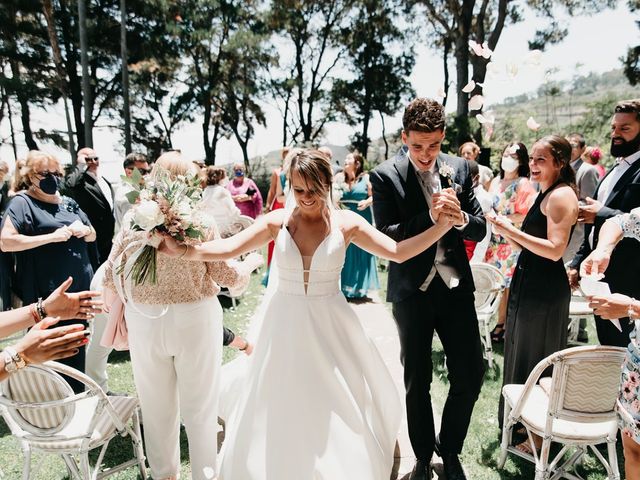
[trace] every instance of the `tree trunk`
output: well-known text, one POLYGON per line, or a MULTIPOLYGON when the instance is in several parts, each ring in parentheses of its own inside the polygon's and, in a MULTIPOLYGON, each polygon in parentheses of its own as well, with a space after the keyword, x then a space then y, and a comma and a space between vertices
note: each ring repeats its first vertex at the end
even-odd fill
POLYGON ((129 97, 128 55, 126 37, 126 22, 127 18, 126 11, 126 0, 120 0, 121 20, 121 56, 123 103, 123 112, 125 143, 125 153, 128 154, 132 152, 131 127, 129 97))
POLYGON ((79 39, 80 39, 82 74, 82 90, 84 114, 84 126, 85 142, 84 147, 93 147, 92 136, 92 96, 90 80, 88 53, 88 45, 86 23, 86 0, 78 0, 79 39))
POLYGON ((67 127, 68 143, 68 148, 73 165, 75 165, 76 159, 75 150, 75 145, 72 126, 68 108, 68 101, 67 87, 63 63, 55 26, 55 21, 53 15, 53 8, 51 0, 43 0, 43 9, 47 24, 48 35, 52 49, 54 62, 56 67, 57 79, 58 88, 62 96, 65 113, 65 118, 67 127))
POLYGON ((385 152, 384 159, 386 160, 389 156, 389 147, 388 142, 386 138, 386 128, 384 118, 382 111, 379 111, 380 116, 382 125, 382 136, 385 147, 385 152))
POLYGON ((444 39, 443 59, 443 63, 444 83, 443 87, 445 95, 442 102, 443 106, 446 106, 449 94, 449 89, 450 85, 449 74, 448 61, 451 49, 452 43, 448 37, 444 39))
MULTIPOLYGON (((67 7, 65 0, 59 0, 60 12, 59 20, 61 25, 62 39, 65 46, 66 59, 65 66, 66 73, 68 80, 68 85, 73 111, 73 118, 76 129, 76 134, 78 145, 85 146, 85 138, 84 125, 82 117, 82 103, 83 99, 80 79, 77 73, 79 60, 77 51, 75 46, 74 31, 70 22, 70 18, 75 18, 73 14, 67 7)), ((76 159, 74 154, 71 161, 75 165, 76 159)))
POLYGON ((462 87, 468 83, 469 66, 468 39, 468 31, 466 35, 460 35, 456 40, 455 50, 456 62, 457 103, 455 123, 457 135, 456 141, 459 146, 470 138, 468 112, 468 98, 466 93, 462 91, 462 87))
MULTIPOLYGON (((38 146, 34 139, 30 124, 30 110, 28 101, 22 89, 18 88, 15 93, 21 108, 21 119, 25 141, 26 144, 29 150, 38 150, 38 146)), ((10 64, 13 77, 20 85, 21 79, 20 68, 17 61, 11 59, 10 64)))
POLYGON ((9 119, 11 142, 14 155, 14 160, 17 160, 17 149, 15 135, 15 131, 13 121, 13 114, 10 101, 10 98, 3 86, 1 91, 3 99, 6 101, 8 118, 9 119))

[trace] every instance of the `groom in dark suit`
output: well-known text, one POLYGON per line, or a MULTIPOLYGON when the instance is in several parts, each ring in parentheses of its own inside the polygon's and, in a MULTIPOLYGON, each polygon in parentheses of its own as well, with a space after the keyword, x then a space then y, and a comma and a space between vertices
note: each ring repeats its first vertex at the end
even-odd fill
MULTIPOLYGON (((580 207, 578 221, 588 225, 592 225, 592 229, 585 229, 586 233, 580 249, 571 263, 569 277, 572 284, 577 285, 579 264, 587 257, 596 246, 600 229, 606 220, 619 214, 626 213, 640 206, 640 98, 621 102, 616 105, 611 123, 611 155, 616 158, 616 162, 599 183, 592 198, 587 198, 587 204, 580 207)), ((640 284, 637 280, 636 272, 640 271, 640 242, 630 238, 625 238, 620 241, 611 255, 610 262, 605 274, 604 281, 608 283, 612 293, 620 293, 635 298, 640 298, 640 284)), ((626 347, 629 342, 629 334, 635 325, 625 319, 621 319, 622 332, 618 330, 611 321, 595 316, 597 333, 600 344, 626 347)))
POLYGON ((406 146, 395 157, 379 165, 370 175, 373 191, 373 208, 376 225, 383 232, 398 241, 414 236, 431 227, 440 215, 449 215, 458 221, 436 244, 419 255, 401 264, 390 262, 387 301, 393 302, 393 313, 399 334, 406 392, 406 403, 410 440, 417 459, 410 480, 431 479, 432 472, 430 462, 434 449, 442 457, 446 478, 450 480, 462 480, 466 478, 458 457, 462 449, 473 408, 480 391, 485 370, 474 303, 474 283, 462 239, 479 241, 484 238, 486 227, 481 208, 474 196, 468 165, 463 159, 444 154, 440 151, 445 129, 445 115, 443 106, 434 100, 417 98, 408 105, 403 116, 402 140, 406 146), (432 370, 431 351, 434 329, 443 344, 451 387, 443 410, 440 434, 436 439, 430 393, 432 370))

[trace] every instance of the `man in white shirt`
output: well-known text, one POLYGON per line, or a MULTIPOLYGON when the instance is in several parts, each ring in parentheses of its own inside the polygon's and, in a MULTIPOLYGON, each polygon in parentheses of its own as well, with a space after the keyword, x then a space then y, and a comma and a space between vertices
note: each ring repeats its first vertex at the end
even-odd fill
MULTIPOLYGON (((578 269, 580 264, 597 244, 599 230, 607 219, 620 214, 629 212, 640 205, 640 98, 621 102, 616 105, 611 125, 611 155, 616 157, 616 162, 599 184, 594 194, 595 199, 587 196, 586 204, 580 207, 578 222, 593 226, 591 234, 585 236, 580 249, 571 263, 569 277, 572 284, 576 285, 579 278, 578 269)), ((608 283, 612 293, 620 293, 636 298, 640 297, 640 284, 634 276, 640 267, 640 243, 632 239, 623 239, 612 253, 610 262, 603 281, 608 283)), ((625 320, 620 322, 623 328, 621 333, 609 320, 603 320, 596 316, 596 324, 599 341, 604 345, 627 346, 633 323, 625 320)))
POLYGON ((114 193, 111 185, 99 172, 99 158, 96 152, 91 148, 86 147, 79 150, 77 156, 77 165, 65 180, 65 193, 74 198, 81 208, 88 216, 97 234, 96 244, 97 248, 97 258, 92 258, 94 270, 107 259, 111 249, 114 232, 115 222, 113 211, 114 201, 114 193))

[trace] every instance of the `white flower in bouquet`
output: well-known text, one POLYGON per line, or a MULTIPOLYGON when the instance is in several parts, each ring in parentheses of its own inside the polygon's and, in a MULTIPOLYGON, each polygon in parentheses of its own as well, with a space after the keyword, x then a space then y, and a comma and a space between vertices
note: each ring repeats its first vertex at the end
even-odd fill
POLYGON ((180 175, 173 179, 169 172, 163 169, 157 169, 153 178, 148 181, 140 182, 140 178, 122 178, 134 188, 128 198, 131 203, 138 203, 135 208, 131 228, 136 231, 143 231, 150 234, 145 243, 136 254, 132 266, 125 271, 125 265, 121 264, 116 272, 132 277, 136 285, 144 283, 148 280, 151 284, 157 283, 157 247, 162 234, 168 235, 182 243, 194 245, 205 239, 208 228, 203 216, 197 215, 198 205, 202 195, 199 176, 195 175, 180 175))
POLYGON ((164 223, 165 217, 161 210, 159 205, 155 201, 149 200, 142 200, 136 207, 134 211, 134 223, 142 229, 147 232, 164 223))

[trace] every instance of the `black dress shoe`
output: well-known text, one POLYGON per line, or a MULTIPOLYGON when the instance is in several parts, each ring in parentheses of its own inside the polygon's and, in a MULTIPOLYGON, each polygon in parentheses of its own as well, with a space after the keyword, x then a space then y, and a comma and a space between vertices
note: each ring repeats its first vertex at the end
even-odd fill
POLYGON ((439 440, 439 438, 436 438, 435 447, 436 454, 441 457, 443 465, 444 475, 447 480, 467 480, 467 479, 459 459, 458 454, 444 451, 442 451, 439 440))
POLYGON ((431 464, 427 461, 417 459, 414 467, 409 477, 409 480, 432 480, 432 469, 431 464))

